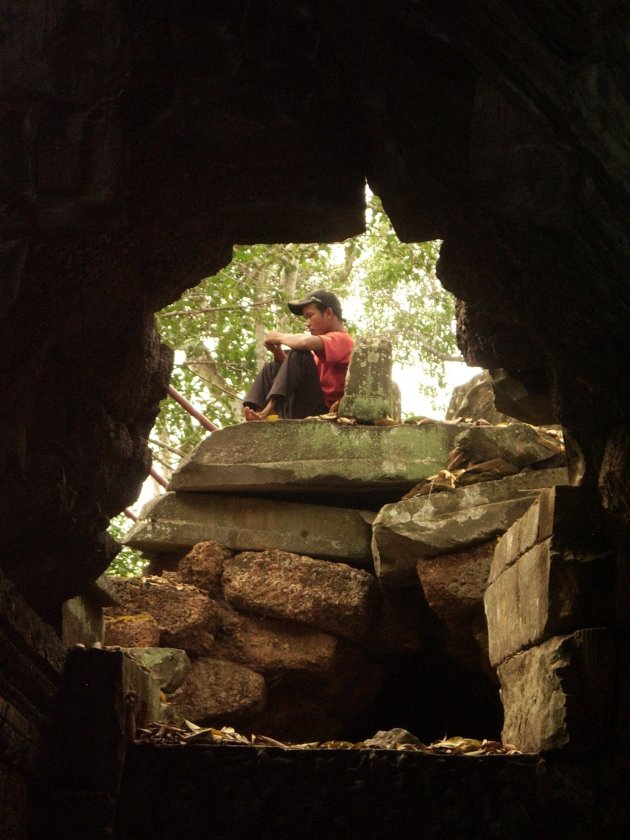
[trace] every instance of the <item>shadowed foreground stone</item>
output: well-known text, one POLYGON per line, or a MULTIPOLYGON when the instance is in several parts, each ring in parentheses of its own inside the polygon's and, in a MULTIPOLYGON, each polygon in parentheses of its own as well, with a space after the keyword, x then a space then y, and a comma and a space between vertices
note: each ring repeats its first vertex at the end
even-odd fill
POLYGON ((383 582, 394 585, 403 585, 415 576, 415 567, 418 560, 452 552, 486 541, 506 531, 509 526, 522 515, 537 497, 540 488, 567 482, 567 471, 563 468, 523 472, 495 481, 483 482, 454 490, 414 497, 383 507, 374 521, 372 544, 376 573, 383 582))
POLYGON ((237 609, 261 615, 301 622, 324 631, 349 638, 360 638, 365 634, 373 612, 377 596, 376 583, 373 577, 364 571, 353 569, 344 564, 333 564, 279 551, 245 552, 225 562, 223 581, 225 596, 229 603, 237 609))
POLYGON ((419 426, 342 426, 332 422, 289 420, 272 423, 247 423, 225 428, 207 437, 176 471, 170 483, 171 490, 268 494, 292 499, 301 494, 328 501, 331 494, 355 503, 362 495, 389 492, 388 501, 397 498, 421 480, 445 466, 456 435, 462 429, 456 425, 436 422, 419 426))
POLYGON ((152 676, 159 681, 161 692, 171 693, 179 687, 185 678, 191 666, 190 660, 184 650, 164 647, 137 647, 125 649, 125 653, 150 671, 152 676))
POLYGON ((140 519, 126 536, 125 543, 147 555, 184 553, 200 542, 211 539, 237 551, 277 549, 329 559, 346 561, 361 565, 371 565, 370 548, 370 523, 374 514, 357 510, 241 497, 179 492, 158 496, 143 508, 140 519))
POLYGON ((628 805, 630 760, 606 749, 592 756, 532 755, 469 757, 381 749, 359 750, 299 750, 191 745, 182 749, 133 745, 128 752, 123 787, 117 814, 116 840, 172 840, 183 835, 183 825, 188 838, 214 837, 229 840, 296 838, 303 840, 384 840, 389 837, 398 840, 486 840, 493 837, 502 840, 627 840, 629 824, 628 805))
POLYGON ((490 670, 488 659, 488 641, 483 602, 495 541, 493 540, 458 552, 418 561, 417 572, 429 607, 438 617, 447 631, 445 641, 448 652, 466 666, 475 668, 481 666, 483 670, 490 670))
POLYGON ((571 635, 554 637, 534 648, 511 657, 498 667, 505 718, 502 736, 504 743, 511 743, 524 752, 536 752, 566 748, 577 749, 603 749, 612 729, 612 709, 614 674, 614 649, 612 639, 607 630, 597 628, 579 631, 571 635))
POLYGON ((553 636, 570 633, 581 628, 609 625, 613 619, 615 552, 604 529, 603 514, 596 491, 592 488, 559 487, 545 490, 520 520, 514 524, 498 543, 491 567, 490 582, 484 597, 489 634, 491 663, 495 666, 511 655, 553 636))
POLYGON ((195 661, 182 684, 169 699, 168 715, 175 720, 188 719, 198 724, 219 725, 232 724, 241 719, 262 711, 266 701, 266 690, 264 678, 259 674, 248 668, 241 665, 212 658, 202 658, 195 661))

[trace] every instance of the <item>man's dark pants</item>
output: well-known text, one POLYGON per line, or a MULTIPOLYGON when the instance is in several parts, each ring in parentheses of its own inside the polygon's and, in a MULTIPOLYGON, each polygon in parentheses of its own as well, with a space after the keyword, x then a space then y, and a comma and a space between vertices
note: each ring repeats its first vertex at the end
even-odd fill
POLYGON ((285 360, 281 363, 275 361, 265 364, 252 384, 244 400, 243 404, 257 410, 262 410, 272 398, 278 415, 285 419, 299 419, 325 413, 326 408, 313 355, 310 351, 293 350, 288 352, 285 360))

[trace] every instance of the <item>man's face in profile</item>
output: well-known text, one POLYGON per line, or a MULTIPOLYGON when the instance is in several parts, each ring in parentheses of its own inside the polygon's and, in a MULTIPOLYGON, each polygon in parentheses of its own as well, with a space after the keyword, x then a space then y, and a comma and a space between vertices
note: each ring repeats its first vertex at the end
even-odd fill
POLYGON ((325 312, 321 312, 314 303, 309 303, 303 307, 302 314, 305 320, 308 331, 315 336, 324 334, 330 331, 331 324, 330 311, 328 308, 325 312))

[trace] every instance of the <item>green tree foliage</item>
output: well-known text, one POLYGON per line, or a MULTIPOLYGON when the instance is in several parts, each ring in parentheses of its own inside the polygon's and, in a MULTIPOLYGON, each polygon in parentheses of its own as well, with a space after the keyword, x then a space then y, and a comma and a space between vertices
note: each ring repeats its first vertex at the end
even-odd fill
MULTIPOLYGON (((367 233, 338 245, 300 244, 242 246, 235 248, 232 263, 216 275, 205 279, 157 316, 162 339, 177 351, 171 384, 220 426, 240 421, 241 398, 259 367, 268 357, 260 339, 271 328, 295 332, 302 327, 287 311, 286 301, 321 285, 339 293, 349 315, 348 326, 352 333, 371 332, 387 335, 392 341, 397 362, 420 367, 424 374, 425 394, 444 384, 444 362, 460 359, 454 342, 454 298, 442 288, 434 273, 440 243, 403 244, 398 240, 377 198, 372 195, 369 200, 367 233)), ((165 401, 155 429, 155 441, 178 451, 164 450, 157 456, 167 470, 204 435, 203 429, 170 399, 165 401)))
MULTIPOLYGON (((302 329, 300 322, 287 311, 286 302, 320 286, 338 293, 343 303, 348 327, 352 334, 373 332, 391 337, 396 361, 422 370, 419 390, 432 397, 444 383, 444 363, 450 360, 461 360, 456 350, 454 330, 454 298, 442 288, 434 273, 440 243, 402 244, 398 239, 377 197, 369 196, 366 234, 338 244, 300 244, 235 246, 232 262, 215 276, 206 278, 157 315, 161 339, 176 351, 171 383, 211 420, 221 427, 241 420, 241 400, 257 370, 269 356, 262 346, 262 336, 271 328, 294 333, 302 329)), ((157 469, 168 478, 176 465, 206 434, 205 430, 171 398, 164 399, 150 442, 157 469)), ((137 568, 140 561, 129 557, 127 549, 113 568, 137 568)))
MULTIPOLYGON (((463 361, 456 347, 454 330, 455 298, 440 285, 435 273, 440 243, 436 241, 410 244, 403 243, 397 238, 379 201, 374 197, 368 205, 368 222, 365 235, 361 237, 360 251, 354 267, 352 288, 355 296, 361 300, 363 309, 362 320, 362 331, 383 334, 391 339, 395 360, 403 365, 417 367, 423 371, 425 379, 434 379, 439 387, 445 387, 445 361, 463 361)), ((424 386, 424 393, 434 395, 432 386, 424 386)))
MULTIPOLYGON (((145 566, 147 565, 147 561, 143 560, 138 552, 128 547, 123 546, 110 565, 107 573, 121 577, 131 577, 141 575, 145 566)), ((115 539, 120 541, 129 527, 129 521, 124 514, 120 514, 110 521, 109 532, 115 539)))

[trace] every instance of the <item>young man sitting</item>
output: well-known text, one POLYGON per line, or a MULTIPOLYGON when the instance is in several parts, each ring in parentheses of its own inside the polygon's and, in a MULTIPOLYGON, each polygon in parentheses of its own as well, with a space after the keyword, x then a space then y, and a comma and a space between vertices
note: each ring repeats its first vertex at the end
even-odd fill
POLYGON ((286 419, 297 419, 325 413, 343 396, 346 374, 354 341, 344 327, 341 305, 336 295, 320 288, 301 300, 287 303, 291 313, 304 317, 308 333, 293 334, 271 331, 266 334, 263 345, 273 353, 274 360, 264 365, 251 386, 243 402, 246 421, 261 421, 274 414, 286 419), (286 354, 283 347, 290 348, 286 354))

